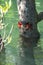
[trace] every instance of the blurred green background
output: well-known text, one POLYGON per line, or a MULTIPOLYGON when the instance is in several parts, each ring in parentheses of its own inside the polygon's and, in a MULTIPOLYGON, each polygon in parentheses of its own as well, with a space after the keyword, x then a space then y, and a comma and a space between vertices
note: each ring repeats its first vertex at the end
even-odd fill
MULTIPOLYGON (((5 46, 5 51, 3 51, 0 55, 0 65, 17 65, 17 62, 20 62, 18 61, 19 59, 19 55, 18 57, 19 53, 19 46, 18 42, 19 38, 18 40, 19 34, 17 24, 18 20, 19 20, 17 8, 17 0, 12 0, 12 5, 10 9, 9 10, 5 16, 4 14, 4 18, 3 21, 5 24, 9 23, 7 27, 6 28, 6 37, 8 35, 12 25, 13 23, 14 27, 12 33, 12 41, 8 44, 5 46)), ((33 48, 34 54, 34 59, 35 57, 34 61, 35 59, 35 64, 38 65, 43 65, 43 21, 42 21, 38 23, 38 29, 40 33, 40 40, 37 46, 38 47, 33 48)), ((43 11, 43 0, 36 0, 36 8, 38 13, 42 11, 43 11)), ((5 5, 5 1, 10 1, 8 0, 0 0, 0 5, 4 6, 5 5)), ((2 30, 1 33, 3 36, 3 31, 5 30, 2 30)), ((6 44, 6 43, 5 42, 5 44, 6 44)))

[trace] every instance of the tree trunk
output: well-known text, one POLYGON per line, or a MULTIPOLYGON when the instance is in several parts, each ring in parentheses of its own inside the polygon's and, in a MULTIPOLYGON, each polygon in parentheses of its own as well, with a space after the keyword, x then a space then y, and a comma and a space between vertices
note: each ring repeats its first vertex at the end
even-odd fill
POLYGON ((39 35, 38 29, 37 29, 37 23, 43 19, 43 12, 41 12, 41 13, 37 14, 36 7, 35 7, 35 0, 17 0, 17 7, 18 7, 19 19, 20 19, 20 22, 18 23, 19 31, 20 31, 20 40, 19 41, 20 44, 19 45, 20 45, 20 52, 19 52, 20 62, 19 61, 17 65, 36 65, 34 60, 34 54, 33 54, 34 52, 33 52, 33 49, 37 44, 39 37, 41 36, 39 35), (26 27, 27 24, 29 25, 26 27), (31 24, 31 26, 29 24, 31 24), (28 27, 28 29, 27 28, 28 27), (21 23, 20 22, 21 22, 21 23), (21 26, 22 25, 22 26, 21 26))
POLYGON ((32 37, 37 37, 35 38, 39 37, 39 33, 37 29, 37 23, 43 19, 43 12, 42 12, 38 14, 37 13, 35 5, 35 0, 17 0, 17 4, 18 8, 19 18, 23 25, 24 26, 19 29, 20 31, 20 35, 24 36, 25 37, 31 38, 32 37), (25 29, 25 24, 27 24, 28 23, 32 25, 32 29, 27 29, 29 30, 25 29))

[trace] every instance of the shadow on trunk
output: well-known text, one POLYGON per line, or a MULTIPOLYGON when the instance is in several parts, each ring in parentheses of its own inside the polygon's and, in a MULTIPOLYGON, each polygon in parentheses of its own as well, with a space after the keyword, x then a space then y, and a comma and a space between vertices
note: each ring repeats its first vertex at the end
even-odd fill
POLYGON ((19 52, 19 59, 20 57, 19 62, 17 65, 36 65, 35 61, 33 48, 36 47, 37 47, 37 45, 39 38, 35 39, 37 38, 28 39, 30 38, 21 37, 20 35, 19 43, 20 47, 19 52))

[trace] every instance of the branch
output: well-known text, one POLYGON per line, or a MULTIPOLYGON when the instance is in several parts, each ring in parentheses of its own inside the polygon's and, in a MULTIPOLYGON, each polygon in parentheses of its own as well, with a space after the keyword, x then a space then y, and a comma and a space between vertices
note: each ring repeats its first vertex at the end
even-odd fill
POLYGON ((7 37, 4 41, 7 42, 5 41, 9 40, 10 36, 11 38, 12 31, 14 26, 12 24, 12 26, 9 33, 7 37))
POLYGON ((43 21, 43 12, 40 12, 38 15, 38 21, 39 23, 42 19, 43 21))

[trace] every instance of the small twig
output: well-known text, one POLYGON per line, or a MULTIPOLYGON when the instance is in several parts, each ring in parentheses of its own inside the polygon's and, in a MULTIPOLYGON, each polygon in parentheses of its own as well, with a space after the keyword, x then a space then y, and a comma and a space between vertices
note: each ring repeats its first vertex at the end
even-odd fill
POLYGON ((40 12, 38 15, 38 19, 37 17, 38 21, 39 23, 42 19, 43 21, 43 12, 40 12))
POLYGON ((2 41, 5 42, 6 42, 11 35, 12 34, 13 26, 13 24, 10 30, 9 34, 5 40, 2 41))

